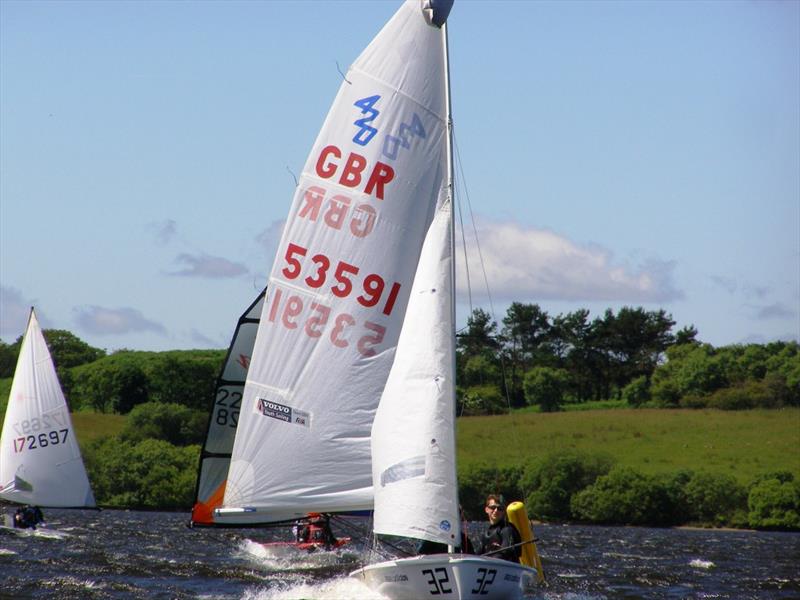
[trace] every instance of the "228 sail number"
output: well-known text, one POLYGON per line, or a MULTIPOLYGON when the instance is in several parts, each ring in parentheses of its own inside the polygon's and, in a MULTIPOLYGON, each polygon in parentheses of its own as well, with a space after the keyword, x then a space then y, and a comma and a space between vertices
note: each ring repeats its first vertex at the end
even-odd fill
MULTIPOLYGON (((350 295, 354 290, 354 279, 360 274, 360 267, 341 261, 334 266, 329 258, 322 254, 315 254, 309 258, 315 267, 315 272, 303 279, 307 286, 313 289, 322 288, 326 283, 331 272, 336 284, 330 287, 331 292, 338 298, 344 298, 350 295)), ((358 303, 367 308, 374 307, 380 303, 386 290, 387 284, 381 276, 375 273, 364 276, 360 286, 363 291, 356 299, 358 303)), ((285 257, 287 265, 281 272, 289 280, 297 279, 301 275, 302 265, 299 258, 307 255, 308 249, 293 243, 289 243, 286 250, 285 257)), ((383 305, 382 311, 384 315, 390 316, 401 287, 400 283, 394 282, 389 290, 383 305)))
POLYGON ((241 392, 237 391, 231 392, 224 388, 220 388, 217 394, 217 398, 215 402, 216 409, 215 418, 216 423, 221 426, 227 426, 233 428, 237 428, 242 396, 241 392))
MULTIPOLYGON (((421 571, 430 587, 428 592, 432 595, 447 595, 453 593, 447 568, 424 569, 421 571)), ((488 589, 494 581, 496 574, 496 569, 478 568, 478 576, 475 582, 475 586, 471 591, 472 594, 485 595, 489 593, 488 589)))
POLYGON ((51 445, 57 445, 66 443, 69 429, 52 430, 47 433, 40 433, 37 435, 29 435, 13 439, 15 453, 20 453, 26 449, 30 450, 40 448, 44 448, 51 445))
MULTIPOLYGON (((268 321, 274 323, 279 322, 287 329, 294 330, 301 326, 297 318, 304 312, 305 306, 302 298, 296 295, 290 295, 283 301, 283 290, 273 288, 273 293, 268 315, 268 321)), ((326 326, 331 319, 331 311, 329 307, 313 301, 310 305, 311 316, 302 323, 302 328, 306 335, 312 338, 319 338, 323 335, 326 326)), ((356 348, 362 356, 369 357, 376 355, 375 346, 383 341, 386 330, 384 326, 366 320, 362 326, 370 332, 358 338, 356 342, 356 348)), ((340 313, 332 318, 333 327, 328 335, 329 340, 335 347, 344 348, 350 345, 347 334, 350 329, 357 324, 355 318, 347 313, 340 313)))

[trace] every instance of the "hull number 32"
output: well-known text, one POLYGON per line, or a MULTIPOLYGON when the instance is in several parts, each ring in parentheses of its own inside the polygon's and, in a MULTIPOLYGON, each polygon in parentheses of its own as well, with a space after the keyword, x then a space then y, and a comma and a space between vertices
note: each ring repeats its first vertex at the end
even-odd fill
MULTIPOLYGON (((448 595, 454 593, 452 587, 449 574, 446 568, 441 567, 433 569, 424 569, 421 571, 429 587, 429 593, 432 595, 448 595)), ((494 581, 497 573, 496 569, 478 568, 474 587, 471 590, 471 594, 482 595, 488 595, 490 587, 494 581)))

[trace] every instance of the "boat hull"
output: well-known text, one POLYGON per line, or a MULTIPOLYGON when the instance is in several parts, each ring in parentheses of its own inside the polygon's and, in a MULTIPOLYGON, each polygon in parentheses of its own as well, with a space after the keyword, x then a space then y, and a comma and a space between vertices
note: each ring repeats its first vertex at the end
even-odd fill
POLYGON ((493 600, 511 600, 527 596, 536 592, 537 573, 535 569, 500 559, 462 554, 435 554, 388 561, 364 567, 351 573, 351 577, 358 579, 377 592, 392 600, 418 600, 426 597, 493 600))

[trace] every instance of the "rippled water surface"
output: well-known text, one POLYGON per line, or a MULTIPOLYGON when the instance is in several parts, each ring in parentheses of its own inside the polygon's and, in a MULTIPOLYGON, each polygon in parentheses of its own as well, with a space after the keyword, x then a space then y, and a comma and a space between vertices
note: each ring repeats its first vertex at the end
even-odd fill
MULTIPOLYGON (((186 514, 115 511, 84 511, 48 510, 46 515, 50 529, 20 536, 6 530, 0 531, 0 598, 95 598, 230 599, 261 600, 303 598, 331 599, 381 598, 347 575, 365 556, 363 546, 354 543, 335 553, 279 553, 260 544, 289 537, 286 530, 215 530, 186 528, 186 514)), ((549 584, 539 597, 548 599, 683 598, 800 598, 800 534, 695 530, 562 526, 537 526, 536 533, 549 584)), ((482 524, 473 524, 475 535, 482 524)))

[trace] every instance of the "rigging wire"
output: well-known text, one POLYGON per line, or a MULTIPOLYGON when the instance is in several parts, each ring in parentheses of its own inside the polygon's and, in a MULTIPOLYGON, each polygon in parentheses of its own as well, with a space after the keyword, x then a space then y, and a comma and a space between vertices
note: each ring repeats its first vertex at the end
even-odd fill
MULTIPOLYGON (((483 275, 484 283, 489 304, 491 317, 497 323, 497 318, 490 288, 484 259, 480 244, 474 213, 472 209, 471 201, 459 149, 454 128, 453 133, 453 142, 455 150, 457 169, 461 179, 470 219, 481 269, 483 275)), ((505 362, 501 351, 499 355, 503 388, 505 395, 507 407, 509 412, 511 411, 511 402, 506 373, 505 362)), ((468 268, 466 257, 466 241, 464 240, 465 265, 468 268)), ((470 315, 472 312, 471 289, 469 290, 470 304, 470 315)), ((462 239, 464 236, 464 230, 462 221, 462 239)), ((467 279, 468 288, 470 285, 469 276, 467 279)))
MULTIPOLYGON (((458 143, 455 134, 455 128, 453 128, 453 143, 455 155, 456 169, 462 183, 460 189, 464 189, 464 194, 473 231, 474 239, 490 309, 490 314, 495 323, 498 322, 494 306, 484 259, 480 244, 474 213, 472 209, 471 201, 459 149, 458 143)), ((506 367, 504 358, 504 354, 501 350, 498 354, 500 366, 503 390, 505 396, 508 413, 510 414, 512 408, 506 367)), ((517 446, 521 436, 519 430, 512 422, 510 427, 512 442, 517 446)), ((466 256, 466 242, 464 238, 463 216, 462 219, 462 242, 464 246, 465 265, 469 274, 466 256)), ((470 304, 470 314, 472 314, 472 298, 469 275, 467 275, 467 281, 470 304)), ((523 502, 530 493, 530 489, 523 489, 523 502)), ((461 204, 459 199, 460 216, 462 215, 461 204)))

